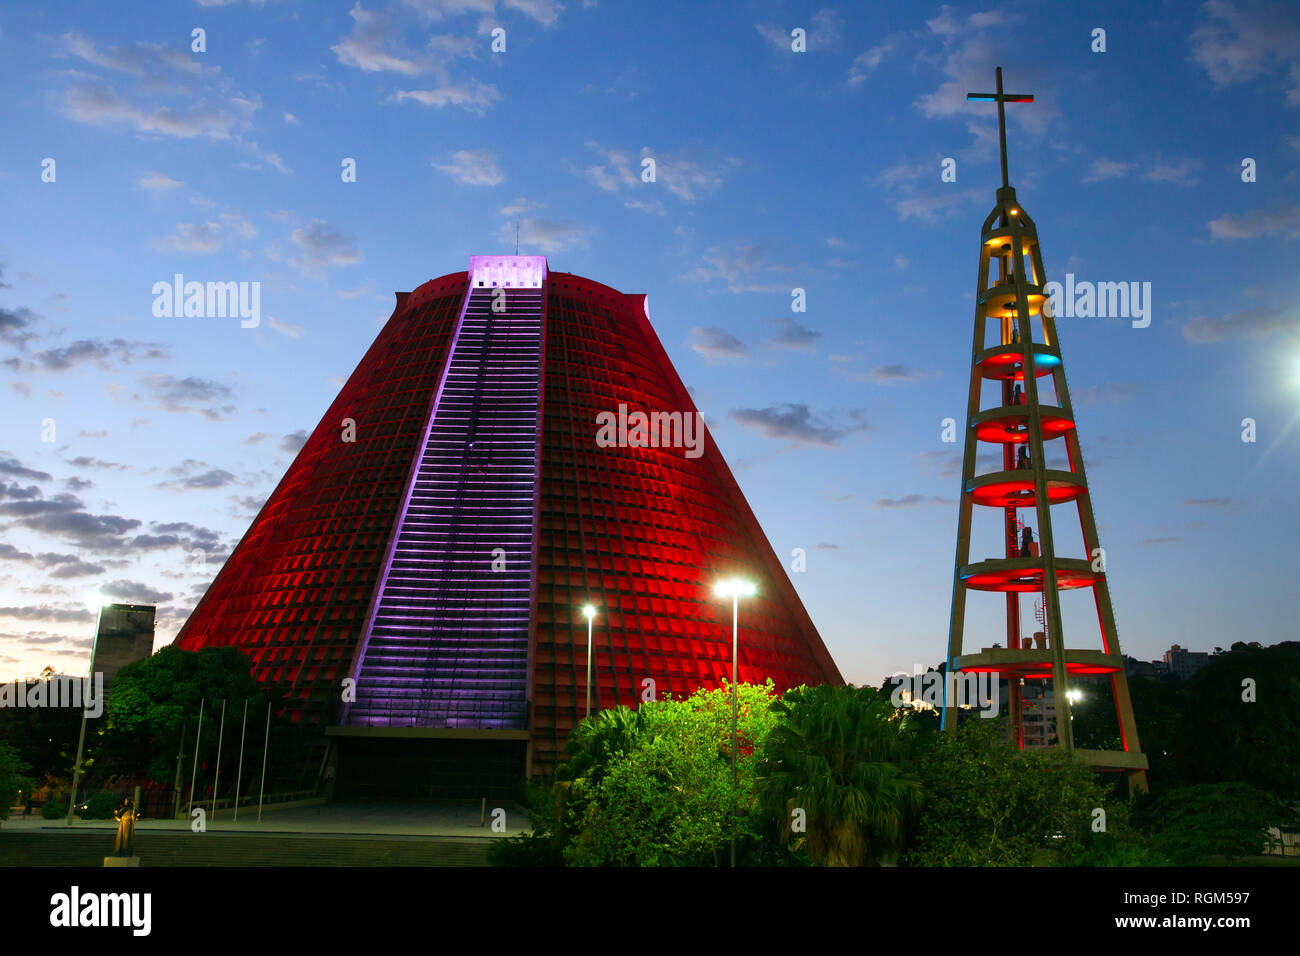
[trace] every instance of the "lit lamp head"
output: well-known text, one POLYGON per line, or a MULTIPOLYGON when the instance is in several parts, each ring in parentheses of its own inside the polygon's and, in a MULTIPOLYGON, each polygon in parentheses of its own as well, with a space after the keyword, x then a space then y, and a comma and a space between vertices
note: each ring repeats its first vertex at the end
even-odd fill
POLYGON ((582 615, 590 622, 596 615, 596 608, 589 604, 582 607, 582 615))
POLYGON ((749 597, 756 594, 756 587, 753 582, 738 578, 721 580, 715 584, 714 591, 715 595, 722 597, 749 597))
POLYGON ((1081 690, 1075 689, 1068 690, 1066 695, 1071 703, 1076 703, 1083 698, 1083 694, 1081 690))

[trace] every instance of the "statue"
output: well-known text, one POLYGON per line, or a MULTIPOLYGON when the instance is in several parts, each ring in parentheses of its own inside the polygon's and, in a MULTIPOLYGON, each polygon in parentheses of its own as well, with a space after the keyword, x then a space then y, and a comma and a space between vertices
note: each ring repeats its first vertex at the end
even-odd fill
POLYGON ((114 814, 114 819, 118 821, 114 850, 114 856, 123 857, 133 857, 134 822, 140 817, 130 798, 124 800, 122 804, 114 814))

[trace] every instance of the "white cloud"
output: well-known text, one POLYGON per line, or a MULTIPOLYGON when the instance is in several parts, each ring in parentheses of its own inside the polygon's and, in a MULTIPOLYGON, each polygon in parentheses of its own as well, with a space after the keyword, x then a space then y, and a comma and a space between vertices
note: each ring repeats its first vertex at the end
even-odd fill
POLYGON ((226 228, 233 233, 236 233, 245 238, 251 238, 257 235, 256 230, 245 218, 237 214, 231 213, 222 213, 220 217, 226 228))
MULTIPOLYGON (((526 248, 533 249, 542 254, 552 254, 586 246, 590 233, 590 229, 572 221, 530 217, 519 219, 519 239, 521 252, 526 248)), ((513 243, 515 236, 515 222, 503 223, 498 233, 498 240, 504 243, 513 243)))
POLYGON ((1179 185, 1189 186, 1197 184, 1199 180, 1193 177, 1193 173, 1204 165, 1200 159, 1184 158, 1179 160, 1167 161, 1158 159, 1151 162, 1142 177, 1144 180, 1156 182, 1167 182, 1179 185))
POLYGON ((1136 167, 1136 163, 1124 163, 1103 158, 1094 161, 1091 166, 1089 175, 1081 181, 1085 183, 1098 182, 1124 176, 1136 167))
POLYGON ((303 258, 290 262, 305 275, 315 275, 327 268, 359 263, 362 257, 354 239, 335 224, 314 218, 307 227, 294 230, 289 238, 302 250, 303 258))
POLYGON ((499 214, 505 216, 514 217, 545 208, 546 204, 536 202, 520 197, 500 209, 499 214))
POLYGON ((215 252, 221 246, 223 239, 221 227, 217 222, 206 222, 204 223, 183 223, 177 225, 175 233, 164 241, 164 245, 181 252, 208 254, 215 252))
POLYGON ((1257 208, 1239 216, 1225 215, 1209 223, 1212 239, 1252 239, 1268 235, 1279 234, 1288 239, 1300 238, 1300 206, 1271 208, 1257 208))
POLYGON ((149 172, 137 179, 137 185, 141 188, 153 191, 168 191, 184 184, 182 182, 172 179, 158 172, 149 172))
POLYGON ((743 358, 747 351, 746 346, 737 337, 723 329, 712 327, 693 327, 691 331, 691 339, 690 346, 693 350, 711 360, 718 359, 732 359, 743 358))
POLYGON ((545 26, 552 26, 557 22, 559 14, 563 8, 556 0, 504 0, 504 8, 519 11, 545 26))
POLYGON ((685 202, 692 203, 720 188, 729 171, 740 165, 739 159, 728 157, 705 160, 678 153, 658 155, 647 145, 636 156, 619 148, 606 148, 590 140, 586 145, 600 156, 603 162, 578 170, 578 174, 592 182, 603 191, 617 194, 625 190, 650 190, 661 187, 685 202), (653 158, 655 179, 652 183, 641 178, 649 167, 644 162, 653 158))
POLYGON ((304 331, 302 327, 288 323, 281 322, 273 317, 268 317, 268 325, 274 330, 292 338, 297 339, 301 337, 304 331))
POLYGON ((351 34, 330 48, 342 64, 368 72, 393 72, 406 76, 415 76, 425 71, 430 65, 428 61, 400 49, 391 52, 388 48, 396 45, 399 30, 393 27, 387 12, 365 11, 359 2, 348 13, 354 22, 351 34))
POLYGON ((792 40, 791 31, 795 28, 805 29, 807 51, 812 52, 831 48, 839 42, 841 33, 841 22, 835 10, 828 8, 822 8, 805 23, 793 23, 787 28, 766 24, 756 24, 755 28, 759 34, 783 52, 792 52, 792 40))
POLYGON ((476 80, 472 80, 467 84, 447 84, 434 88, 423 90, 399 90, 393 97, 398 104, 410 99, 422 105, 441 109, 449 105, 456 106, 478 115, 483 115, 490 106, 501 99, 500 91, 494 84, 484 84, 476 80))
POLYGON ((857 56, 851 64, 847 81, 849 85, 856 86, 865 82, 869 75, 877 69, 882 61, 896 48, 896 41, 890 40, 884 43, 872 47, 857 56))
POLYGON ((689 280, 704 282, 722 280, 731 293, 754 292, 789 292, 792 287, 789 277, 795 271, 793 266, 768 261, 765 247, 754 243, 738 242, 714 246, 699 256, 698 264, 683 277, 689 280), (775 281, 778 276, 786 276, 785 281, 775 281))
POLYGON ((144 109, 121 98, 109 86, 84 84, 65 91, 62 104, 63 115, 77 122, 102 126, 127 125, 138 132, 156 134, 183 139, 198 137, 221 141, 231 139, 236 129, 245 126, 252 113, 245 105, 247 101, 230 100, 227 108, 197 105, 182 112, 168 107, 144 109))
POLYGON ((454 152, 447 164, 431 163, 436 169, 447 174, 461 184, 476 186, 494 186, 503 182, 504 178, 496 163, 494 154, 489 149, 473 149, 454 152))
POLYGON ((1204 69, 1214 83, 1221 88, 1266 75, 1275 68, 1287 69, 1291 85, 1286 98, 1289 105, 1300 105, 1300 13, 1292 2, 1257 2, 1235 5, 1224 0, 1210 0, 1201 7, 1205 19, 1191 35, 1192 59, 1204 69))

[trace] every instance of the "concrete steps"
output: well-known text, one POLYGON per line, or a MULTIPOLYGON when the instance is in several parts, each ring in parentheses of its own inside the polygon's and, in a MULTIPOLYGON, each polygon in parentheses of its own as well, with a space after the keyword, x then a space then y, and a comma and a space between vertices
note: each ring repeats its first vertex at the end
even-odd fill
MULTIPOLYGON (((193 866, 237 867, 242 866, 290 867, 297 866, 341 867, 357 866, 412 867, 486 866, 486 854, 491 838, 408 837, 205 833, 195 834, 183 831, 136 831, 135 851, 144 867, 193 866)), ((102 867, 103 857, 112 852, 113 831, 71 831, 7 832, 0 829, 0 867, 102 867)))

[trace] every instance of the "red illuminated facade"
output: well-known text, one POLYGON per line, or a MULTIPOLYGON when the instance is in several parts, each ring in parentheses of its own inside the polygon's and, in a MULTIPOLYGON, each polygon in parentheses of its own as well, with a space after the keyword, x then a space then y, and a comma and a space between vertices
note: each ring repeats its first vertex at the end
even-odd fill
POLYGON ((306 729, 323 728, 333 738, 369 737, 378 749, 410 738, 514 747, 534 773, 552 768, 585 706, 587 633, 581 607, 594 604, 593 707, 636 706, 646 693, 683 695, 730 679, 730 604, 712 595, 718 578, 744 575, 759 587, 741 610, 739 673, 741 681, 773 680, 779 689, 842 679, 729 470, 702 424, 702 453, 692 458, 683 447, 604 447, 596 441, 598 414, 627 410, 695 415, 696 409, 648 321, 645 295, 626 295, 576 274, 550 273, 542 257, 485 256, 472 258, 470 270, 435 279, 398 298, 397 307, 179 634, 181 647, 233 646, 251 657, 255 678, 288 694, 290 715, 306 729), (355 694, 343 699, 346 678, 355 680, 355 694))

